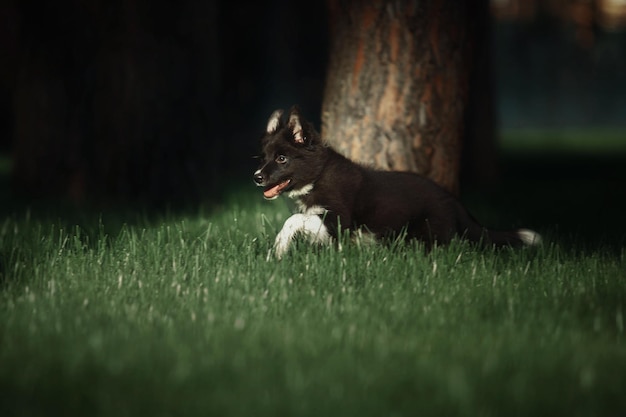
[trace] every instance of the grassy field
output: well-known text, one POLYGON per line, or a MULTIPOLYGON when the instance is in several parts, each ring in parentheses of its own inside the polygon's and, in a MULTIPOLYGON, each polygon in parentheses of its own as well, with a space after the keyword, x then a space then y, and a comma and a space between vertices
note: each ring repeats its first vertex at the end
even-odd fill
POLYGON ((276 416, 281 415, 399 416, 404 415, 517 416, 525 415, 610 416, 626 415, 626 340, 624 330, 626 307, 626 264, 619 193, 623 193, 623 161, 598 161, 583 179, 560 172, 572 161, 549 161, 509 158, 504 167, 505 183, 490 193, 470 190, 465 197, 474 212, 488 224, 537 227, 547 241, 541 248, 525 250, 479 250, 459 241, 426 255, 416 243, 361 247, 346 241, 341 248, 312 248, 303 243, 282 262, 265 261, 272 239, 289 212, 283 202, 265 202, 252 185, 232 191, 220 206, 158 215, 127 211, 95 212, 15 207, 7 210, 0 223, 0 416, 74 415, 131 416, 190 415, 276 416), (593 198, 606 198, 595 212, 593 198), (618 169, 607 181, 604 169, 618 169))

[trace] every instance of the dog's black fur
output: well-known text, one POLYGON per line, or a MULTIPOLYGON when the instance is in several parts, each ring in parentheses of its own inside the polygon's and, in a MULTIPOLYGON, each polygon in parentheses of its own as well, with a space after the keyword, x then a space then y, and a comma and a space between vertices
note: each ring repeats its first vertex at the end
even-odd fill
POLYGON ((326 233, 331 237, 336 237, 339 229, 360 230, 372 233, 378 238, 405 233, 407 237, 421 240, 429 246, 436 242, 443 244, 450 242, 456 236, 485 245, 510 246, 532 245, 539 242, 539 235, 529 230, 495 231, 483 228, 468 212, 455 197, 433 182, 415 173, 378 171, 364 167, 351 161, 323 144, 318 133, 311 124, 301 118, 298 110, 295 106, 290 112, 287 123, 283 122, 281 109, 274 112, 269 121, 262 143, 261 166, 254 174, 254 180, 258 186, 263 186, 266 199, 272 199, 284 193, 295 200, 302 216, 288 232, 287 222, 277 238, 277 246, 282 234, 287 233, 283 238, 283 248, 277 248, 278 256, 283 255, 296 230, 311 234, 310 227, 299 225, 311 219, 306 216, 319 216, 324 224, 316 222, 319 233, 326 233))

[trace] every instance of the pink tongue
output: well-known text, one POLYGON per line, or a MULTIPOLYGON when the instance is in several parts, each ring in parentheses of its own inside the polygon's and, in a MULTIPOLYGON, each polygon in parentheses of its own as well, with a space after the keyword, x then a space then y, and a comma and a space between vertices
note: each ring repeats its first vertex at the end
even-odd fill
POLYGON ((289 184, 290 180, 285 181, 265 190, 263 194, 265 198, 272 198, 277 197, 284 188, 289 184))

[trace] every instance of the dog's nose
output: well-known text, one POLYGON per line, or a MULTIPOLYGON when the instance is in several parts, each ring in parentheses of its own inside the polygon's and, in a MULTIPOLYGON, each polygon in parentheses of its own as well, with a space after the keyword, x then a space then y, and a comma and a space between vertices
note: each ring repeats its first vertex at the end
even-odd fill
POLYGON ((253 177, 254 182, 258 185, 261 185, 264 181, 264 177, 260 172, 256 172, 253 177))

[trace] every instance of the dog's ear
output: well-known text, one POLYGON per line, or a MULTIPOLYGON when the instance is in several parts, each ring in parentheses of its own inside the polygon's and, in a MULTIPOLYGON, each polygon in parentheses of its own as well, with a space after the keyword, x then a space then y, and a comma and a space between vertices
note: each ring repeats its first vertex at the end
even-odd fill
POLYGON ((290 111, 288 126, 292 133, 293 139, 296 144, 304 144, 306 140, 305 132, 303 130, 303 126, 299 112, 299 110, 295 105, 290 111))
POLYGON ((282 120, 283 110, 281 109, 276 109, 272 114, 269 119, 267 124, 266 131, 269 135, 277 131, 278 129, 282 124, 282 120))

